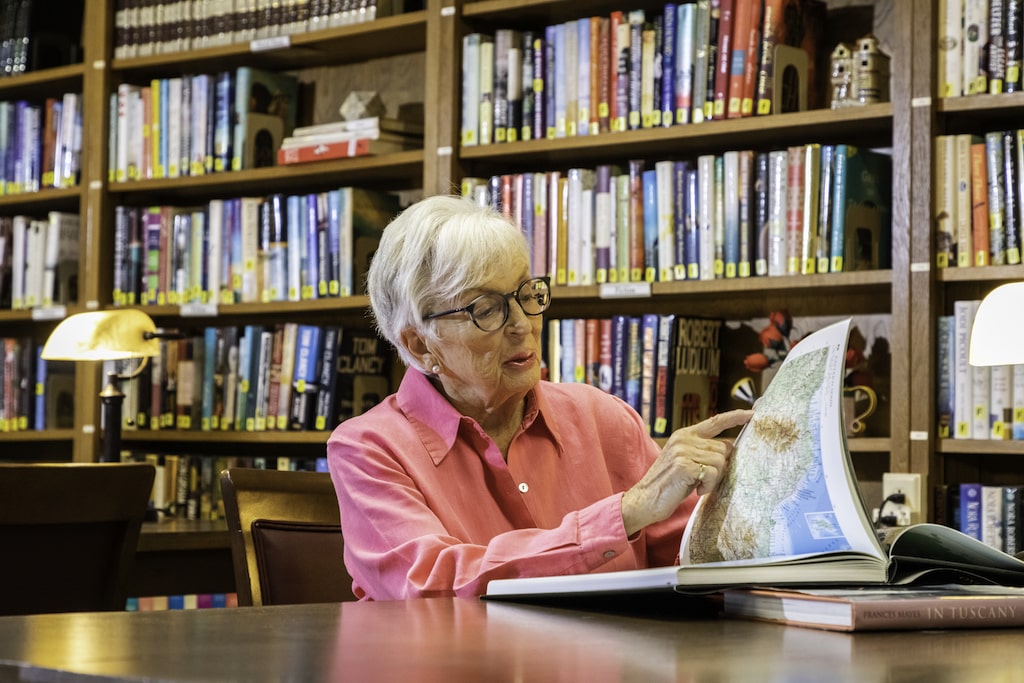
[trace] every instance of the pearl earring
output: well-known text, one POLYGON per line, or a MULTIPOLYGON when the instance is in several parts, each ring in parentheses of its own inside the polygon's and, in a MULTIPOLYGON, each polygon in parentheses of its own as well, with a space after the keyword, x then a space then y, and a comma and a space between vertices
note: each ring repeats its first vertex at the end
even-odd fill
POLYGON ((441 366, 438 364, 434 364, 431 368, 431 372, 436 375, 437 374, 439 374, 441 370, 441 366))

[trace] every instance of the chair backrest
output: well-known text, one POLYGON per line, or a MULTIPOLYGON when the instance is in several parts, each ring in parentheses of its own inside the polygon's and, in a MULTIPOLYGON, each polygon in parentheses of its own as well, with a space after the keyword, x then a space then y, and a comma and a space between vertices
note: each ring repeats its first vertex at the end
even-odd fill
POLYGON ((0 615, 85 611, 125 610, 127 584, 135 559, 140 531, 150 498, 155 472, 152 465, 141 463, 92 463, 26 464, 0 463, 0 615))
POLYGON ((352 580, 344 566, 339 506, 329 473, 319 472, 266 470, 253 468, 229 468, 220 474, 220 483, 231 541, 239 605, 264 605, 346 601, 355 599, 352 590, 352 580))

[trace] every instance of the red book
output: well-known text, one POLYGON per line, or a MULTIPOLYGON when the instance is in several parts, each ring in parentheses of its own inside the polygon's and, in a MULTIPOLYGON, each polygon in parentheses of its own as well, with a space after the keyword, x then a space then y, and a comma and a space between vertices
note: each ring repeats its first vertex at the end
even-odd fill
POLYGON ((734 10, 735 0, 720 0, 720 15, 718 27, 718 36, 714 85, 714 100, 713 119, 726 118, 727 101, 729 96, 730 69, 733 40, 734 10))
POLYGON ((726 103, 725 116, 730 119, 736 119, 742 116, 743 82, 743 75, 746 68, 746 52, 748 52, 751 39, 751 26, 756 6, 760 15, 760 3, 754 2, 739 2, 733 11, 731 53, 729 57, 729 66, 728 91, 726 97, 726 103))
POLYGON ((984 266, 989 265, 989 217, 988 184, 985 142, 978 142, 971 145, 971 178, 973 253, 972 266, 984 266))
POLYGON ((277 158, 278 164, 284 165, 331 159, 343 158, 400 151, 406 147, 402 144, 394 141, 364 138, 354 138, 347 140, 332 142, 317 142, 299 146, 279 148, 277 158))

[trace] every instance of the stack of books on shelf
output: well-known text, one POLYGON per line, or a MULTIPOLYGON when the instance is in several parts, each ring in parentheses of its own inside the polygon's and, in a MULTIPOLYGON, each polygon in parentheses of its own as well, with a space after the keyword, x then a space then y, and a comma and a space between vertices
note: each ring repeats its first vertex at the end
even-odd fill
POLYGON ((422 147, 423 128, 421 124, 383 117, 369 117, 296 128, 292 135, 284 139, 277 154, 277 163, 282 164, 291 164, 330 159, 397 152, 422 147))
POLYGON ((46 361, 40 357, 42 345, 27 337, 0 337, 0 432, 37 431, 49 429, 69 429, 73 427, 74 417, 74 372, 72 362, 46 361))
POLYGON ((989 0, 939 0, 937 4, 936 30, 938 95, 948 97, 1019 92, 1024 86, 1021 80, 1022 54, 1022 6, 1019 0, 1000 2, 989 0))
POLYGON ((1024 194, 1022 171, 1024 164, 1024 129, 989 131, 981 135, 967 133, 936 136, 935 142, 935 191, 936 263, 939 268, 1020 264, 1022 257, 1022 201, 1024 194))
POLYGON ((67 93, 59 97, 48 97, 40 105, 26 100, 0 101, 0 196, 34 192, 48 188, 65 188, 77 186, 79 181, 82 141, 82 127, 81 94, 67 93))
POLYGON ((1024 528, 1021 523, 1021 515, 1024 509, 1024 484, 997 485, 974 482, 964 482, 957 484, 940 484, 935 489, 935 515, 937 520, 996 549, 1014 555, 1024 551, 1024 528))
MULTIPOLYGON (((391 354, 385 343, 370 329, 288 323, 281 324, 210 327, 179 340, 161 341, 161 356, 154 357, 134 382, 123 411, 125 429, 228 431, 325 431, 375 405, 390 393, 391 354)), ((123 372, 129 368, 115 365, 111 369, 123 372)))
POLYGON ((154 305, 225 304, 304 300, 359 295, 369 261, 385 225, 401 210, 396 195, 346 186, 336 190, 299 195, 215 199, 202 206, 117 207, 115 211, 115 242, 113 295, 115 305, 154 305))
POLYGON ((46 219, 37 219, 24 215, 0 217, 0 305, 15 310, 47 308, 76 302, 78 297, 78 277, 79 215, 66 212, 50 211, 46 219))
POLYGON ((824 45, 825 3, 814 0, 769 0, 765 2, 698 2, 667 3, 662 10, 613 11, 607 16, 593 16, 525 30, 503 28, 487 33, 470 33, 463 37, 461 138, 463 146, 589 135, 779 113, 780 97, 774 90, 778 46, 789 46, 804 53, 808 109, 824 107, 825 89, 820 82, 819 54, 827 55, 831 47, 824 45))
POLYGON ((936 409, 938 436, 942 438, 984 440, 1024 440, 1024 365, 973 366, 968 362, 970 335, 979 300, 959 300, 952 303, 953 313, 937 317, 937 384, 936 409))
POLYGON ((128 449, 121 452, 121 462, 146 462, 152 464, 155 470, 154 484, 149 506, 153 518, 159 520, 172 518, 187 520, 221 520, 226 518, 218 476, 225 469, 232 467, 245 467, 297 471, 327 471, 326 456, 308 457, 284 456, 273 457, 257 456, 216 456, 197 454, 155 453, 151 451, 128 449))
POLYGON ((0 0, 0 76, 14 76, 33 71, 76 63, 82 60, 81 50, 84 3, 80 0, 0 0))
POLYGON ((298 80, 294 75, 246 66, 230 71, 153 79, 147 84, 121 83, 111 95, 111 119, 108 134, 109 157, 108 178, 114 182, 193 176, 216 172, 235 171, 274 165, 276 152, 283 138, 291 133, 296 121, 298 80))
POLYGON ((621 167, 609 165, 547 172, 512 174, 462 180, 462 194, 502 212, 520 225, 532 247, 532 273, 551 275, 553 284, 571 286, 623 282, 646 282, 829 273, 890 268, 891 256, 891 156, 854 145, 809 143, 771 151, 738 150, 686 160, 632 161, 621 167))
POLYGON ((653 437, 666 437, 677 429, 697 423, 718 411, 718 389, 721 355, 719 336, 723 321, 718 319, 686 317, 673 314, 648 314, 640 316, 617 316, 599 319, 567 318, 548 322, 546 360, 549 381, 558 382, 578 382, 591 384, 626 401, 642 418, 653 437))
POLYGON ((115 59, 132 58, 291 36, 302 33, 369 21, 404 11, 405 6, 422 8, 422 4, 403 0, 330 0, 318 2, 303 2, 299 0, 232 2, 179 2, 175 0, 158 0, 140 3, 132 0, 118 0, 115 18, 115 59))

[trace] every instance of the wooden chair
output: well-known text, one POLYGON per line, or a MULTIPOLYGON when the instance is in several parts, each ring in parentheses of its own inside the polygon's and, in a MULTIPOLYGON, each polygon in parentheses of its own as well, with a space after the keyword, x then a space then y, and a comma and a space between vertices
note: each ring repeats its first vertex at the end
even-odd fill
POLYGON ((346 601, 355 599, 351 589, 352 581, 343 563, 343 544, 338 503, 330 474, 318 472, 265 470, 253 468, 231 468, 221 472, 220 481, 224 506, 231 538, 239 605, 264 605, 346 601))
POLYGON ((127 581, 134 564, 140 531, 152 490, 155 469, 149 464, 105 463, 22 464, 0 463, 0 615, 88 611, 113 611, 125 609, 127 581))

